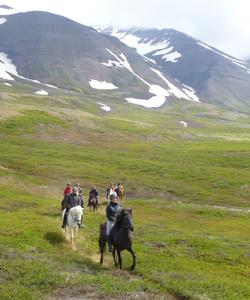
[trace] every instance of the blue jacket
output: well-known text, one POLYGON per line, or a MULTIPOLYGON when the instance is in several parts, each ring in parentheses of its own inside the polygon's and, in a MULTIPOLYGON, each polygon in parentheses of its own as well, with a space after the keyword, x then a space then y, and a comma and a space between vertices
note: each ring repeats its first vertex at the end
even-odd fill
POLYGON ((122 208, 118 203, 114 203, 110 202, 111 203, 107 206, 106 211, 106 215, 107 219, 113 222, 114 222, 115 218, 115 217, 117 214, 122 208))

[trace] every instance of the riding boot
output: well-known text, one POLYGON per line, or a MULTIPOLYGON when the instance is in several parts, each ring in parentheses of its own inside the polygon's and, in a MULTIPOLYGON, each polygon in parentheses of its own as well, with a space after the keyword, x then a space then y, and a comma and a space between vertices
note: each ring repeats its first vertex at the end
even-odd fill
POLYGON ((67 219, 68 213, 67 210, 64 215, 62 227, 61 225, 61 228, 65 228, 67 223, 67 219))
POLYGON ((83 216, 81 216, 81 222, 78 226, 78 228, 84 228, 85 226, 83 223, 83 216))
POLYGON ((108 245, 108 251, 111 252, 112 252, 112 235, 107 235, 106 237, 108 245))

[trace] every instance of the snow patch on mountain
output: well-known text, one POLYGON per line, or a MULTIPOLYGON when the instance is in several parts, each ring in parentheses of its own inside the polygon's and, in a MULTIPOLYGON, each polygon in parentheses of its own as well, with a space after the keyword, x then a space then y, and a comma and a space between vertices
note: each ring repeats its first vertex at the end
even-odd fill
POLYGON ((120 56, 120 57, 111 51, 110 49, 106 48, 106 49, 112 56, 116 58, 117 62, 123 67, 125 68, 130 72, 136 77, 147 85, 149 86, 150 84, 144 80, 144 79, 134 72, 132 68, 125 55, 121 53, 120 56))
POLYGON ((119 56, 117 55, 109 49, 105 48, 117 61, 121 66, 125 68, 136 77, 148 86, 150 94, 156 95, 148 99, 127 98, 124 99, 131 103, 143 106, 149 108, 162 106, 165 102, 166 100, 166 96, 170 95, 168 91, 165 89, 157 85, 153 85, 144 80, 144 79, 134 72, 132 68, 125 55, 122 52, 119 56))
POLYGON ((190 99, 196 102, 200 102, 199 98, 196 94, 195 90, 191 87, 184 84, 183 83, 184 88, 183 89, 184 93, 190 97, 188 98, 192 98, 190 99))
POLYGON ((155 60, 149 58, 143 55, 141 55, 145 58, 143 59, 148 62, 148 61, 153 63, 156 64, 157 64, 155 60))
POLYGON ((45 96, 46 95, 47 97, 48 93, 48 92, 44 90, 40 90, 36 92, 35 93, 35 94, 40 95, 44 95, 45 96))
POLYGON ((211 51, 212 51, 217 54, 229 60, 233 63, 246 71, 250 74, 250 69, 245 66, 244 63, 247 63, 243 61, 232 57, 221 52, 215 49, 210 47, 206 44, 199 41, 197 41, 197 44, 211 51))
POLYGON ((192 95, 192 98, 190 95, 195 92, 186 86, 186 90, 188 91, 189 96, 178 88, 164 77, 161 72, 155 69, 151 68, 151 70, 157 74, 167 85, 169 88, 168 90, 163 88, 159 85, 151 84, 135 73, 127 59, 125 55, 122 53, 119 55, 117 55, 109 49, 105 49, 116 59, 115 64, 121 66, 125 68, 136 77, 148 86, 150 93, 154 95, 154 96, 148 99, 129 98, 125 98, 128 102, 139 105, 149 108, 158 107, 162 106, 165 102, 167 97, 171 95, 171 94, 177 97, 177 98, 181 98, 194 101, 199 101, 197 96, 192 95))
POLYGON ((188 123, 184 121, 180 121, 180 123, 183 127, 187 128, 188 127, 188 123))
POLYGON ((234 61, 239 63, 243 62, 241 60, 237 59, 234 58, 219 51, 213 48, 212 48, 206 44, 202 42, 198 41, 197 40, 197 44, 209 50, 214 52, 215 53, 219 54, 219 55, 224 57, 225 58, 231 60, 229 61, 234 61))
POLYGON ((168 92, 173 95, 180 99, 182 98, 182 99, 194 101, 199 102, 199 99, 196 94, 195 96, 195 92, 192 88, 185 85, 186 89, 185 87, 184 92, 182 91, 173 84, 163 76, 163 74, 159 71, 155 69, 151 68, 151 70, 157 74, 169 87, 169 88, 168 92))
POLYGON ((130 47, 135 48, 136 48, 138 53, 142 55, 158 50, 166 48, 169 44, 169 42, 167 41, 160 42, 155 44, 153 42, 154 40, 149 41, 145 43, 143 40, 143 38, 140 38, 132 34, 125 32, 119 32, 119 30, 117 30, 113 29, 113 30, 110 34, 113 36, 117 37, 121 41, 130 47))
MULTIPOLYGON (((135 48, 136 48, 137 52, 143 56, 145 57, 146 54, 153 53, 153 55, 163 55, 162 58, 168 62, 176 63, 178 60, 182 55, 177 51, 173 51, 173 47, 169 47, 170 42, 167 40, 165 40, 161 42, 155 43, 153 39, 149 41, 144 38, 141 38, 134 35, 130 33, 121 31, 114 29, 110 32, 110 35, 117 37, 121 41, 130 47, 135 48)), ((155 61, 152 62, 155 63, 155 61)))
POLYGON ((107 81, 100 81, 92 79, 89 81, 89 85, 92 86, 90 87, 96 89, 111 90, 119 88, 114 85, 114 84, 106 82, 107 81))
POLYGON ((173 47, 170 47, 162 50, 156 51, 157 52, 153 53, 153 56, 157 56, 162 55, 162 59, 167 60, 165 61, 169 61, 173 63, 174 63, 178 61, 178 57, 179 58, 182 56, 181 53, 177 52, 178 51, 170 52, 173 51, 173 47))
POLYGON ((165 97, 170 95, 168 91, 165 89, 157 85, 150 85, 149 92, 155 96, 152 97, 148 99, 127 98, 124 98, 130 103, 135 104, 146 107, 147 108, 157 108, 161 106, 165 103, 166 99, 167 98, 165 97))
POLYGON ((120 62, 112 60, 108 60, 108 62, 104 63, 106 62, 100 63, 108 67, 111 67, 120 68, 118 67, 122 68, 124 67, 120 62))
POLYGON ((8 80, 14 81, 14 78, 10 76, 9 72, 10 73, 14 75, 17 76, 18 76, 17 72, 16 67, 12 62, 11 59, 8 58, 7 54, 0 52, 0 78, 2 78, 8 80))
POLYGON ((3 84, 6 86, 11 87, 12 87, 12 84, 4 82, 3 84))
POLYGON ((8 20, 5 18, 0 18, 0 25, 6 22, 8 20))
POLYGON ((37 80, 30 79, 19 75, 16 67, 6 53, 0 52, 0 78, 2 78, 8 80, 15 81, 15 79, 10 75, 13 75, 19 78, 26 80, 43 85, 48 87, 57 89, 58 88, 52 85, 42 83, 37 80))
POLYGON ((9 15, 19 13, 21 12, 17 10, 12 8, 13 7, 10 7, 6 5, 0 5, 0 16, 5 15, 9 15))
POLYGON ((104 104, 99 102, 98 104, 102 107, 100 107, 102 110, 106 110, 104 111, 108 112, 112 109, 110 107, 104 104))

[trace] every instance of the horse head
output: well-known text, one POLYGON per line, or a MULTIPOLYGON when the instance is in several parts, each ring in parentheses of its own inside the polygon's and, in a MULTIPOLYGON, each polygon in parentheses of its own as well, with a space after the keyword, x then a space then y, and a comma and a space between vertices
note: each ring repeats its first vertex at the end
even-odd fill
POLYGON ((132 231, 134 230, 132 219, 132 209, 128 208, 130 209, 122 209, 119 213, 116 218, 116 222, 115 223, 116 227, 120 227, 122 226, 132 231))
POLYGON ((69 212, 74 222, 78 224, 79 226, 81 223, 81 217, 83 213, 83 208, 81 206, 78 206, 71 208, 70 212, 69 212))

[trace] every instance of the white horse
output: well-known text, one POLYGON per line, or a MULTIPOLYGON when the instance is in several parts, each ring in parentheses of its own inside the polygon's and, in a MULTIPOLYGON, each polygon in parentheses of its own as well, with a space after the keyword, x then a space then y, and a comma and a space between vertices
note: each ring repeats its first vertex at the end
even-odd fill
MULTIPOLYGON (((75 251, 76 247, 75 244, 75 240, 77 237, 78 228, 81 223, 81 219, 83 214, 83 208, 80 206, 75 206, 69 210, 67 218, 67 223, 65 229, 65 235, 67 240, 71 240, 72 247, 75 251)), ((64 209, 62 213, 62 218, 63 220, 64 216, 66 209, 64 209)))

